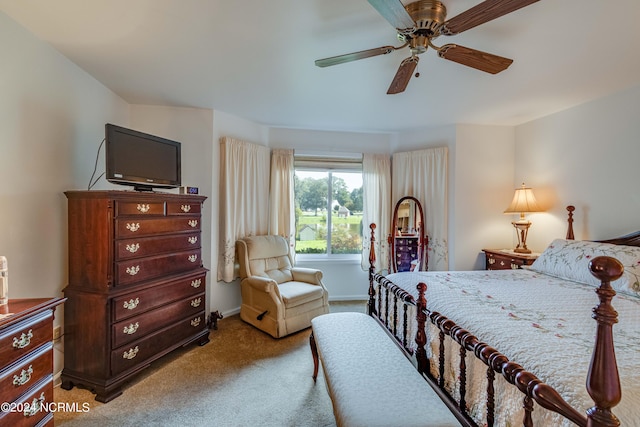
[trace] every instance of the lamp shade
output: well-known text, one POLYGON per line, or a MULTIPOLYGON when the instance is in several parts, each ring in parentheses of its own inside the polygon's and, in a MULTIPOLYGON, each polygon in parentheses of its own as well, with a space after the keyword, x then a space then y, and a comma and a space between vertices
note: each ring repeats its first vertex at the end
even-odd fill
POLYGON ((504 212, 506 214, 521 214, 531 212, 540 212, 541 210, 534 196, 531 188, 525 187, 524 182, 521 188, 516 189, 513 199, 508 207, 504 212))

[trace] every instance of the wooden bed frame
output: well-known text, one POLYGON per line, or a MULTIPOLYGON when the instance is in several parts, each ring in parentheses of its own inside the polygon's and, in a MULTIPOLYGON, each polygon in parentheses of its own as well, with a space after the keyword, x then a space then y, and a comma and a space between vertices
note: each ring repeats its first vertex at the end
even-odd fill
MULTIPOLYGON (((462 328, 442 314, 429 311, 425 295, 427 285, 423 283, 418 284, 418 300, 382 275, 375 273, 376 256, 374 247, 376 224, 370 224, 371 240, 369 278, 369 298, 367 312, 388 330, 408 357, 415 356, 418 370, 432 386, 463 426, 478 427, 466 410, 466 358, 469 353, 487 365, 487 425, 491 427, 494 423, 495 408, 494 381, 497 373, 524 393, 523 402, 524 413, 522 425, 526 427, 534 426, 531 418, 534 402, 547 409, 556 412, 580 426, 597 427, 620 426, 619 421, 611 409, 621 401, 621 389, 614 349, 612 326, 617 322, 617 314, 610 302, 616 293, 609 284, 623 274, 623 265, 612 257, 595 257, 589 265, 592 274, 602 282, 596 291, 600 302, 593 310, 593 317, 597 323, 596 338, 586 382, 586 388, 594 403, 585 415, 571 406, 551 387, 488 344, 481 341, 469 331, 462 328), (460 399, 456 401, 444 387, 444 349, 445 335, 459 344, 460 364, 459 368, 460 382, 460 399), (438 379, 431 374, 430 364, 425 347, 427 343, 426 324, 429 320, 439 331, 439 352, 436 364, 439 374, 438 379), (417 331, 415 338, 417 348, 414 355, 408 344, 408 305, 416 306, 417 331), (402 319, 402 325, 389 324, 389 307, 393 307, 393 319, 402 319), (403 303, 403 313, 397 313, 399 301, 403 303), (379 284, 380 292, 378 296, 374 284, 379 284)), ((640 247, 640 231, 626 236, 601 242, 640 247)), ((566 239, 573 240, 573 206, 568 206, 568 227, 566 239)))

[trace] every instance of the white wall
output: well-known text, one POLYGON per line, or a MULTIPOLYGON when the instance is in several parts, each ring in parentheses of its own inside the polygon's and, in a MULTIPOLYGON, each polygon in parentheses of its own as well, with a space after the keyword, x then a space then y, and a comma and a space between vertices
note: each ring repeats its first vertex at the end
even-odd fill
POLYGON ((530 215, 533 223, 528 240, 535 248, 544 248, 553 238, 565 236, 566 205, 573 204, 576 208, 574 225, 577 239, 606 239, 639 230, 638 214, 640 210, 640 169, 637 164, 640 157, 640 86, 516 127, 515 167, 519 174, 533 187, 537 198, 548 209, 545 213, 530 215))
MULTIPOLYGON (((86 189, 92 173, 98 148, 104 136, 104 123, 111 121, 127 124, 129 111, 128 104, 49 46, 41 42, 0 12, 0 184, 0 253, 8 258, 10 278, 10 298, 50 297, 62 296, 62 289, 67 285, 67 230, 66 199, 63 192, 72 189, 86 189)), ((55 372, 62 370, 61 345, 56 344, 54 356, 55 372)), ((63 317, 63 306, 56 311, 55 325, 61 325, 63 317)))
POLYGON ((484 256, 480 251, 484 248, 513 248, 514 229, 511 224, 512 218, 503 214, 511 200, 514 189, 513 185, 514 173, 513 161, 514 155, 514 127, 504 127, 468 125, 458 125, 456 134, 454 175, 455 191, 450 195, 451 213, 450 233, 453 237, 450 249, 450 269, 455 270, 484 269, 484 256))
MULTIPOLYGON (((213 111, 206 109, 170 107, 163 106, 131 105, 130 127, 137 130, 181 142, 182 186, 199 187, 199 194, 207 197, 203 206, 202 221, 202 257, 204 266, 210 270, 216 266, 212 261, 211 249, 212 223, 217 224, 214 219, 212 207, 218 205, 218 192, 213 190, 213 172, 218 169, 213 164, 213 111)), ((208 295, 212 295, 211 288, 216 275, 209 273, 207 279, 208 295)), ((166 191, 177 193, 178 189, 166 191)))
POLYGON ((299 150, 312 150, 321 151, 329 153, 338 153, 342 152, 353 153, 391 153, 390 148, 390 143, 394 135, 383 133, 335 132, 293 129, 275 128, 269 128, 269 146, 273 148, 291 148, 299 150))

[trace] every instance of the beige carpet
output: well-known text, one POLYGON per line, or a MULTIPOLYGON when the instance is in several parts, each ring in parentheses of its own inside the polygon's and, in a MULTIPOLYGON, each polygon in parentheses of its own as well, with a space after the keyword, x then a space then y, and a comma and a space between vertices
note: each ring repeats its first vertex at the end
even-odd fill
MULTIPOLYGON (((60 412, 55 414, 55 425, 68 427, 79 426, 233 426, 243 427, 256 426, 335 426, 331 403, 320 371, 317 384, 312 379, 313 363, 309 347, 309 329, 277 340, 243 322, 236 315, 220 320, 218 330, 211 331, 210 343, 202 347, 194 345, 176 351, 158 361, 127 385, 122 395, 106 404, 95 401, 93 393, 76 387, 69 391, 57 387, 54 391, 54 400, 82 407, 85 402, 90 405, 87 412, 60 412)), ((367 311, 365 302, 331 302, 331 311, 367 311)))

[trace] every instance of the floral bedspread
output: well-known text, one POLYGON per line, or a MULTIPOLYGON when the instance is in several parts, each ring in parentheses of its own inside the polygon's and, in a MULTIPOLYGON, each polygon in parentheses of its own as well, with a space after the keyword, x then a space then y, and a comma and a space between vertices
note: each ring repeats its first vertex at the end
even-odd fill
MULTIPOLYGON (((397 273, 386 277, 417 297, 416 284, 424 281, 428 287, 426 295, 428 309, 441 313, 489 344, 557 390, 563 398, 584 414, 593 403, 585 388, 586 378, 594 343, 596 323, 591 317, 593 308, 599 302, 593 286, 564 280, 527 270, 501 270, 495 271, 397 273)), ((619 322, 614 327, 615 348, 622 387, 622 402, 612 409, 624 426, 640 426, 640 338, 640 298, 629 295, 619 294, 611 301, 619 316, 619 322)), ((501 383, 496 383, 496 397, 506 386, 509 399, 500 396, 496 401, 496 426, 522 425, 522 394, 499 375, 501 383)), ((486 375, 486 366, 474 359, 474 365, 467 367, 467 402, 474 402, 469 411, 480 425, 484 424, 486 375), (471 389, 470 380, 475 384, 471 389)), ((571 422, 536 405, 533 415, 536 426, 572 426, 571 422)), ((458 388, 457 376, 458 352, 447 349, 446 385, 455 396, 458 388)), ((429 339, 437 340, 437 332, 432 329, 429 333, 429 339)), ((467 365, 474 358, 467 355, 467 365)), ((434 341, 430 350, 437 351, 434 341)))

